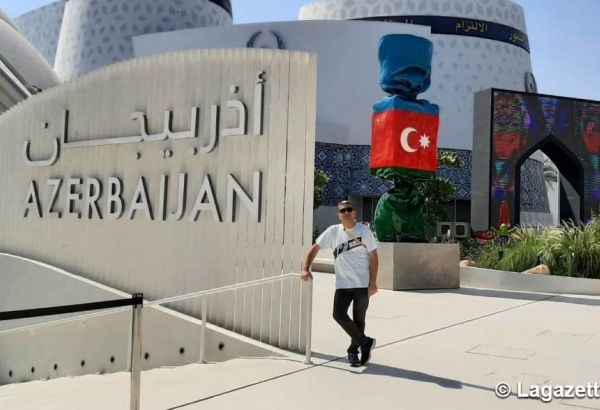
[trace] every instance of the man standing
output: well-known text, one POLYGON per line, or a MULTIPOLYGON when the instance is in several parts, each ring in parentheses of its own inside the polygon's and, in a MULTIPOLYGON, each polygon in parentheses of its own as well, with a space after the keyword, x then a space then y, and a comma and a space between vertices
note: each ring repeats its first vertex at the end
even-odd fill
POLYGON ((321 248, 334 250, 336 283, 336 289, 334 297, 333 316, 336 321, 352 339, 348 350, 348 362, 353 366, 365 365, 370 359, 372 350, 375 346, 375 339, 368 337, 364 334, 366 313, 369 303, 369 297, 378 291, 376 282, 378 267, 377 244, 372 232, 364 225, 356 222, 356 211, 352 203, 348 201, 341 201, 337 207, 337 216, 341 224, 331 226, 322 233, 307 254, 302 270, 301 277, 305 281, 311 279, 311 264, 321 248), (353 304, 352 320, 348 315, 349 304, 353 304), (359 347, 361 355, 359 360, 359 347))

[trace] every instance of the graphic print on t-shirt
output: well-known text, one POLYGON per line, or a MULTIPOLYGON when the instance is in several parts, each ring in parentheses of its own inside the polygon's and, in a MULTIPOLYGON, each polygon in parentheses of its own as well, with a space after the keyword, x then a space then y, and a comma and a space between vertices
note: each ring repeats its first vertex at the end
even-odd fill
POLYGON ((362 237, 358 237, 350 240, 345 243, 340 244, 334 251, 333 253, 335 259, 340 254, 344 252, 348 251, 360 246, 364 246, 362 242, 362 237))

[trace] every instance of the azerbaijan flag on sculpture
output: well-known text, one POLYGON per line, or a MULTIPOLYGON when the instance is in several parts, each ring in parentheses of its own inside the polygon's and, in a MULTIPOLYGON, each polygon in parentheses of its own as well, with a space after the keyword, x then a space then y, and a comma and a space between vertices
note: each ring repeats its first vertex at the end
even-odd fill
POLYGON ((372 138, 370 162, 370 169, 393 167, 432 172, 436 172, 437 164, 437 140, 439 124, 439 115, 408 110, 398 109, 391 109, 380 112, 374 112, 372 119, 372 138))

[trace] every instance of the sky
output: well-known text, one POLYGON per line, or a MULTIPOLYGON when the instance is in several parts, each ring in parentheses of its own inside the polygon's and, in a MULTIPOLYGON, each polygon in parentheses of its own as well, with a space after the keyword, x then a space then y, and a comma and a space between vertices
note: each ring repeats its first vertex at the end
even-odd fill
MULTIPOLYGON (((596 100, 600 101, 600 0, 513 0, 524 8, 530 44, 533 69, 540 93, 596 100)), ((232 0, 235 24, 271 21, 284 21, 297 20, 299 9, 315 0, 232 0)), ((13 17, 50 3, 55 0, 0 0, 0 6, 9 16, 13 17)))

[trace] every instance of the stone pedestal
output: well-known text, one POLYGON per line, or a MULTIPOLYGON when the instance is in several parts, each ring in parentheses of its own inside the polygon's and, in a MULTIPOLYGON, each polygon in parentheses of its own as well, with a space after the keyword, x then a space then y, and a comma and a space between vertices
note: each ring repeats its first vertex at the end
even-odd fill
POLYGON ((434 244, 412 243, 386 243, 380 242, 378 249, 379 262, 378 279, 378 287, 383 289, 396 290, 441 289, 454 289, 459 287, 459 266, 460 250, 458 244, 434 244))

